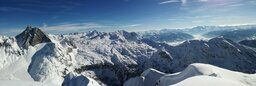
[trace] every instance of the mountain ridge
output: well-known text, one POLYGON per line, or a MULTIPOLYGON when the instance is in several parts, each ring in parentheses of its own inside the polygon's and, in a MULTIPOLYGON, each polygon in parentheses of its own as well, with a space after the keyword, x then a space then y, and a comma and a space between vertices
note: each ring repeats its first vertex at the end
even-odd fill
MULTIPOLYGON (((1 61, 8 63, 0 66, 7 67, 11 65, 16 65, 16 61, 24 62, 24 70, 17 70, 16 72, 26 73, 27 77, 31 77, 32 80, 45 83, 51 83, 57 85, 61 85, 65 79, 64 77, 67 76, 71 72, 77 73, 94 80, 101 85, 122 85, 127 80, 132 77, 137 76, 145 70, 152 68, 156 69, 165 73, 172 73, 181 71, 191 64, 199 62, 202 63, 208 63, 228 69, 248 73, 254 73, 255 65, 256 52, 253 49, 245 47, 230 40, 220 37, 215 38, 208 40, 188 40, 176 46, 171 46, 165 43, 157 42, 153 40, 144 38, 139 34, 135 32, 129 32, 122 30, 124 31, 108 32, 99 32, 95 31, 83 33, 79 33, 60 35, 52 35, 42 34, 39 38, 41 42, 31 42, 35 44, 29 44, 29 41, 34 41, 32 37, 28 36, 28 40, 23 40, 26 42, 20 42, 13 37, 2 37, 0 44, 0 53, 7 56, 3 56, 7 60, 1 61), (28 49, 17 46, 20 44, 28 43, 27 48, 28 49), (20 53, 14 53, 11 51, 5 51, 6 47, 10 50, 18 50, 20 53), (44 41, 41 36, 44 36, 50 39, 50 41, 44 41), (13 59, 7 57, 11 57, 8 55, 13 55, 13 59), (232 65, 236 63, 240 65, 232 65), (26 60, 19 60, 24 58, 26 60)), ((14 77, 19 80, 21 76, 16 76, 15 72, 9 76, 5 77, 5 79, 14 77)), ((0 72, 5 70, 0 68, 0 72)), ((33 30, 32 32, 28 34, 33 34, 33 30)), ((21 35, 17 38, 23 37, 21 35)))

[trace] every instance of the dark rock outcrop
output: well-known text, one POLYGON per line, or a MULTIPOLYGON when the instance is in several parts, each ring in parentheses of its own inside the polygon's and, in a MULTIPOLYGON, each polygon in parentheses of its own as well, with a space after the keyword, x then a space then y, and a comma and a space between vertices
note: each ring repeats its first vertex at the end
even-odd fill
POLYGON ((243 45, 245 45, 251 47, 256 48, 256 40, 245 40, 238 42, 243 45))
POLYGON ((17 40, 17 44, 18 42, 19 47, 26 49, 29 47, 27 46, 31 46, 29 45, 33 46, 37 44, 42 43, 51 42, 51 41, 47 35, 48 34, 46 34, 41 30, 39 28, 35 27, 32 28, 31 26, 27 26, 26 30, 24 31, 20 34, 15 37, 17 40))

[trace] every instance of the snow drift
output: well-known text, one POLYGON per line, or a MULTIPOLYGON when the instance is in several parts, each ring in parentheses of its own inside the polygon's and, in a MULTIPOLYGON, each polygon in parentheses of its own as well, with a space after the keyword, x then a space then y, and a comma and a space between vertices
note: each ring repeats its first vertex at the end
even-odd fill
MULTIPOLYGON (((186 68, 186 69, 180 72, 172 74, 166 74, 159 77, 159 73, 162 74, 161 72, 155 73, 152 70, 151 73, 152 72, 149 78, 145 77, 141 80, 137 77, 129 80, 123 85, 127 86, 131 85, 136 86, 151 86, 155 85, 160 86, 207 86, 217 86, 215 85, 222 86, 255 86, 256 84, 256 74, 247 74, 239 72, 232 71, 218 67, 212 65, 200 63, 195 63, 190 65, 186 68), (150 85, 146 84, 143 84, 146 79, 156 79, 158 80, 147 82, 151 84, 150 85), (139 84, 133 84, 135 83, 141 83, 139 84)), ((147 70, 143 72, 144 73, 142 74, 150 72, 148 70, 147 70)), ((143 74, 142 76, 139 77, 143 77, 143 74)))

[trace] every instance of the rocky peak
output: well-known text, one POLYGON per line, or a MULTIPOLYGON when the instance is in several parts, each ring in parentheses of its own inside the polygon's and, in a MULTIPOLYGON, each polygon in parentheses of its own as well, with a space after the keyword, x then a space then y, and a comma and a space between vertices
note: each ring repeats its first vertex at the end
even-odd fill
POLYGON ((31 46, 29 45, 33 46, 37 44, 42 43, 51 42, 51 41, 47 35, 47 33, 46 35, 43 31, 36 27, 28 26, 27 27, 21 34, 20 34, 15 37, 17 40, 17 44, 18 42, 19 47, 26 49, 29 47, 27 46, 31 46))

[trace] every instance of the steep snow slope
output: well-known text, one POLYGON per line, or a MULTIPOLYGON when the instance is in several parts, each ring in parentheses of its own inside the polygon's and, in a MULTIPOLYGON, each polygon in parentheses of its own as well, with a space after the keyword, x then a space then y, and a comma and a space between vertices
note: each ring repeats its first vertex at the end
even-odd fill
POLYGON ((21 81, 16 81, 19 82, 26 81, 31 82, 35 81, 33 79, 27 71, 29 66, 31 62, 32 57, 35 53, 37 51, 41 49, 45 44, 40 44, 33 46, 35 47, 30 46, 25 50, 19 48, 16 42, 15 38, 10 37, 6 37, 2 36, 1 40, 3 40, 1 43, 1 50, 0 48, 1 54, 1 61, 5 62, 2 65, 1 63, 0 74, 0 79, 3 80, 23 80, 21 81))
POLYGON ((44 47, 36 52, 32 57, 32 60, 28 68, 28 72, 35 81, 37 81, 51 83, 58 85, 62 83, 63 79, 63 75, 64 76, 71 70, 72 62, 72 56, 67 53, 66 53, 65 49, 64 49, 56 43, 46 43, 44 47))
MULTIPOLYGON (((127 86, 131 85, 136 86, 151 86, 155 85, 160 86, 217 86, 215 85, 222 86, 255 86, 256 84, 256 75, 254 74, 246 74, 238 72, 232 71, 218 67, 212 65, 199 63, 195 63, 190 65, 186 68, 186 69, 181 72, 180 72, 173 74, 166 74, 162 75, 164 73, 159 72, 151 71, 146 70, 146 71, 142 73, 147 73, 151 72, 150 75, 152 77, 142 77, 142 79, 138 78, 138 77, 130 79, 131 80, 126 81, 124 85, 127 86), (149 84, 144 84, 146 79, 151 79, 149 80, 155 79, 154 81, 146 82, 149 84), (141 83, 139 84, 133 84, 135 83, 141 83), (159 78, 160 73, 161 75, 159 78)), ((154 69, 149 69, 152 70, 154 69)))
POLYGON ((16 42, 15 38, 9 37, 3 37, 2 35, 1 41, 2 39, 1 46, 1 50, 0 48, 1 53, 0 55, 2 55, 0 61, 4 63, 1 63, 0 73, 0 79, 13 80, 22 80, 33 81, 33 80, 27 72, 28 66, 30 64, 31 54, 32 56, 37 49, 37 46, 33 47, 31 47, 27 50, 21 50, 18 46, 16 42))

